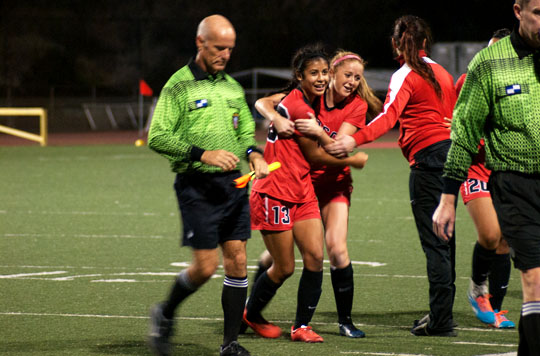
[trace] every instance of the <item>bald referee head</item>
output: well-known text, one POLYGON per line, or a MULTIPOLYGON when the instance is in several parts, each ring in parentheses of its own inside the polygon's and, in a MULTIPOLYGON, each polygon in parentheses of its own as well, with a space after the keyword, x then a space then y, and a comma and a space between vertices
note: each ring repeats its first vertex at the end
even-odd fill
POLYGON ((214 74, 225 69, 231 55, 233 48, 235 47, 236 33, 232 24, 228 19, 221 15, 212 15, 203 19, 199 24, 196 37, 197 55, 195 61, 203 70, 211 74, 214 74))

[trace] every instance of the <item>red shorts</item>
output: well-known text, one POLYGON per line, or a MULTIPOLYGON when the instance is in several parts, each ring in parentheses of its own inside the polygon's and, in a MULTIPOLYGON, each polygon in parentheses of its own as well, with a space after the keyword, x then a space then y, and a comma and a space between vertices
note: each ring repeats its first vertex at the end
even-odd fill
POLYGON ((491 197, 490 193, 487 187, 487 182, 479 179, 473 178, 469 178, 465 181, 464 181, 460 188, 462 199, 465 205, 472 200, 483 197, 491 197))
POLYGON ((326 205, 331 202, 343 202, 350 206, 351 197, 353 189, 352 181, 349 175, 347 178, 342 180, 333 182, 330 184, 322 184, 314 182, 314 187, 317 198, 318 198, 320 207, 324 207, 326 205))
POLYGON ((317 200, 301 203, 293 203, 277 199, 263 193, 251 192, 250 199, 251 225, 251 230, 259 230, 282 231, 291 230, 296 221, 311 219, 321 219, 318 202, 317 200))

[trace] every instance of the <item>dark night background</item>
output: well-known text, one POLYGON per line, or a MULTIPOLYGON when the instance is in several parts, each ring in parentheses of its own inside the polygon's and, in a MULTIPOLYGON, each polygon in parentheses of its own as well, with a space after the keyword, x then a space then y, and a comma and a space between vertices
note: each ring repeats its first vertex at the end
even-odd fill
POLYGON ((215 13, 223 14, 231 20, 237 30, 237 46, 228 68, 229 72, 258 67, 288 67, 292 53, 303 44, 319 41, 327 45, 329 52, 339 47, 359 52, 368 62, 369 68, 395 68, 389 43, 389 37, 393 21, 402 14, 414 14, 426 19, 432 28, 435 42, 476 41, 487 41, 494 30, 503 27, 513 27, 516 22, 512 10, 513 0, 425 1, 384 0, 358 1, 322 0, 285 0, 263 1, 249 0, 209 1, 151 0, 97 0, 91 1, 73 0, 37 1, 3 0, 0 6, 0 98, 10 95, 15 96, 47 96, 51 87, 55 87, 57 95, 88 95, 90 87, 109 95, 136 95, 138 78, 144 78, 157 93, 168 78, 194 54, 194 41, 196 26, 203 17, 215 13))

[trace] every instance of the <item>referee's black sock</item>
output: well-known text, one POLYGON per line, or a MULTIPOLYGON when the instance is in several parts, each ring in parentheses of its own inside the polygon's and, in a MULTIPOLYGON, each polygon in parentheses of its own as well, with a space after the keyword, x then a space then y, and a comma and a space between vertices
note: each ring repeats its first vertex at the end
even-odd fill
POLYGON ((251 295, 246 306, 247 310, 246 318, 251 321, 256 322, 260 316, 261 312, 275 295, 277 290, 281 285, 273 282, 268 276, 266 270, 256 281, 252 289, 251 295))
POLYGON ((472 279, 475 284, 480 285, 484 284, 487 280, 492 261, 495 257, 496 253, 496 249, 490 250, 486 249, 477 242, 476 243, 473 251, 472 264, 472 279))
POLYGON ((304 267, 300 281, 298 290, 296 318, 294 328, 295 330, 303 325, 308 325, 311 320, 316 308, 322 291, 321 286, 322 286, 323 272, 321 271, 317 272, 309 271, 304 267))
POLYGON ((242 317, 247 294, 248 282, 247 276, 239 278, 227 276, 225 276, 221 299, 224 316, 224 332, 223 345, 227 345, 231 342, 237 340, 238 335, 242 321, 242 317))
POLYGON ((494 310, 501 310, 504 297, 505 297, 510 278, 511 270, 511 262, 509 254, 496 254, 492 261, 489 277, 489 292, 491 295, 490 302, 494 310))
POLYGON ((354 292, 354 285, 352 264, 350 264, 346 267, 341 269, 331 269, 331 278, 338 315, 338 322, 341 324, 351 324, 352 322, 351 314, 354 292))
POLYGON ((187 270, 183 270, 177 277, 175 282, 170 292, 169 298, 165 301, 163 309, 163 315, 168 319, 173 319, 174 317, 175 310, 182 301, 197 290, 199 286, 195 286, 190 279, 187 270))
POLYGON ((522 305, 521 317, 519 323, 519 338, 518 355, 523 356, 527 356, 540 355, 540 338, 538 337, 540 334, 540 302, 527 302, 522 305))

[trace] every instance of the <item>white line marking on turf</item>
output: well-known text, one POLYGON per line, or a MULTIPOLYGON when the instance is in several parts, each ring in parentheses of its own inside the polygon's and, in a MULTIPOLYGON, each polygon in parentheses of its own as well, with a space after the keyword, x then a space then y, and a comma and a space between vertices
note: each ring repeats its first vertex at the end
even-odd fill
POLYGON ((489 343, 470 342, 453 342, 453 344, 470 345, 486 346, 501 347, 516 347, 519 345, 515 344, 507 344, 489 343))
POLYGON ((4 275, 0 275, 0 279, 13 279, 27 277, 35 276, 52 275, 63 274, 68 273, 65 271, 53 271, 49 272, 44 272, 28 273, 18 274, 4 275))
POLYGON ((517 352, 511 352, 507 353, 502 353, 492 354, 488 354, 476 355, 479 356, 517 356, 517 352))
MULTIPOLYGON (((58 313, 40 313, 18 312, 0 312, 0 315, 25 316, 49 316, 72 317, 95 318, 106 318, 129 319, 148 319, 148 316, 134 316, 118 315, 96 314, 80 314, 58 313)), ((366 327, 388 328, 410 330, 410 326, 388 325, 375 325, 358 323, 357 326, 366 327)), ((189 320, 212 321, 223 321, 223 318, 195 317, 181 317, 175 317, 180 320, 189 320)), ((504 331, 502 329, 488 328, 471 328, 467 330, 473 330, 479 332, 509 332, 508 330, 504 331)), ((277 324, 282 324, 289 325, 294 322, 291 320, 268 320, 277 324)), ((336 324, 333 322, 320 322, 314 321, 310 324, 324 326, 336 324)), ((462 328, 457 328, 458 330, 462 330, 462 328)))
POLYGON ((30 237, 65 237, 88 238, 111 238, 134 239, 138 238, 143 239, 161 239, 165 237, 156 235, 110 235, 86 234, 75 234, 71 235, 65 234, 36 234, 22 233, 18 234, 7 233, 0 235, 7 238, 30 237))
POLYGON ((417 354, 413 354, 393 353, 373 352, 352 351, 340 351, 340 354, 357 354, 362 355, 391 356, 429 356, 431 355, 417 354))

